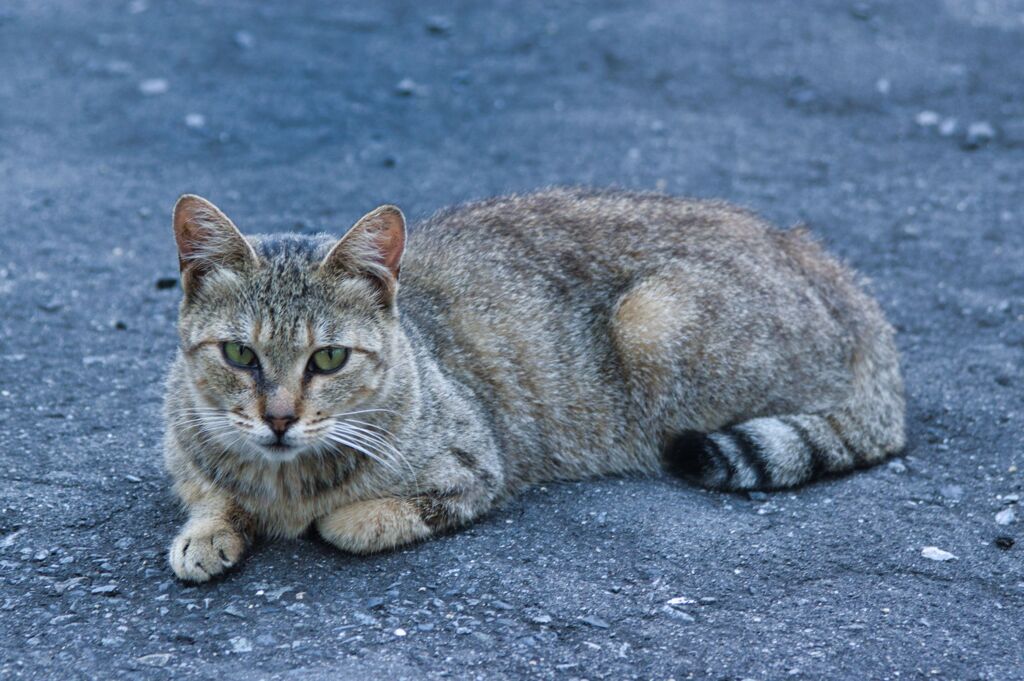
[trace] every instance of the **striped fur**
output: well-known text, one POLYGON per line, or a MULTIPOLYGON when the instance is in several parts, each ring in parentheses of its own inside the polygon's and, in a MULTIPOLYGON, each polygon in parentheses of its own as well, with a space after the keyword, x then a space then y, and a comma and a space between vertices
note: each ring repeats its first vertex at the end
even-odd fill
MULTIPOLYGON (((675 438, 665 450, 666 468, 671 472, 693 480, 705 487, 723 490, 766 490, 790 487, 872 465, 903 448, 901 410, 888 415, 890 429, 875 440, 855 409, 868 413, 875 407, 868 402, 849 409, 823 414, 801 414, 753 419, 709 433, 688 431, 675 438)), ((882 412, 878 417, 884 421, 888 416, 882 412)))

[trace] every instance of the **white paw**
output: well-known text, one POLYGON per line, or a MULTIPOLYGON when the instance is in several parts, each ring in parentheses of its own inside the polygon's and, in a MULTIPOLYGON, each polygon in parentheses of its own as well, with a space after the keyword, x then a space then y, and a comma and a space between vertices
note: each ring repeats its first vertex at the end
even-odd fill
POLYGON ((186 581, 203 582, 231 567, 241 558, 245 548, 245 543, 241 535, 229 526, 204 524, 200 527, 191 527, 187 525, 173 541, 169 554, 169 562, 177 577, 186 581))

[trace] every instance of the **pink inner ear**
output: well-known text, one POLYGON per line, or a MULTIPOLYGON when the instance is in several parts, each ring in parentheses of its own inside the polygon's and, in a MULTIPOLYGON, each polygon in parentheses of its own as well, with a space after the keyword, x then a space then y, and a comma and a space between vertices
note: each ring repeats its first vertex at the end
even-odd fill
POLYGON ((404 228, 400 217, 383 216, 385 221, 385 226, 376 238, 377 244, 382 256, 382 262, 397 278, 404 247, 404 228))
POLYGON ((369 239, 379 259, 379 263, 388 269, 396 279, 398 276, 405 243, 405 222, 404 217, 399 209, 393 206, 382 206, 363 217, 350 231, 357 234, 361 232, 369 239))
POLYGON ((191 272, 190 276, 183 279, 183 284, 187 281, 194 285, 200 276, 215 266, 239 267, 256 258, 252 248, 230 220, 216 206, 198 196, 183 195, 174 208, 173 224, 179 255, 179 265, 182 272, 191 272))
POLYGON ((389 303, 394 300, 405 243, 405 221, 400 209, 386 204, 362 217, 339 241, 320 264, 326 273, 360 273, 374 279, 384 293, 384 300, 389 303))

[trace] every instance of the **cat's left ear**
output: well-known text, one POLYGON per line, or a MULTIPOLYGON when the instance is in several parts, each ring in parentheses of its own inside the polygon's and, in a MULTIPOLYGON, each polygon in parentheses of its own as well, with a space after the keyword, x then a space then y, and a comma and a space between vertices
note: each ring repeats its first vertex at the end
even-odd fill
POLYGON ((344 235, 323 260, 320 267, 326 273, 356 274, 368 277, 380 288, 385 305, 390 305, 396 295, 402 257, 406 240, 406 224, 404 216, 397 207, 384 204, 363 217, 344 235))

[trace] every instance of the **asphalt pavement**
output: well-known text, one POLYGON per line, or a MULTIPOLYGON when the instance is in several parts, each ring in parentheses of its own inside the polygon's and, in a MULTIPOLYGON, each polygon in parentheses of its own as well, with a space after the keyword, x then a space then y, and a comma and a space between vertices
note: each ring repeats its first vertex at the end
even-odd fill
POLYGON ((0 6, 0 678, 360 679, 1024 679, 1024 273, 1024 0, 764 1, 414 2, 5 0, 0 6), (197 588, 174 581, 163 552, 182 520, 161 467, 161 383, 176 346, 177 265, 170 225, 170 207, 184 191, 207 195, 248 231, 342 232, 365 211, 389 201, 419 219, 450 203, 555 184, 610 185, 732 200, 785 225, 805 222, 827 246, 866 275, 899 333, 908 390, 910 439, 905 455, 869 471, 787 492, 739 495, 703 491, 668 477, 611 479, 547 485, 523 494, 468 529, 390 554, 352 558, 312 538, 262 544, 227 578, 197 588))

